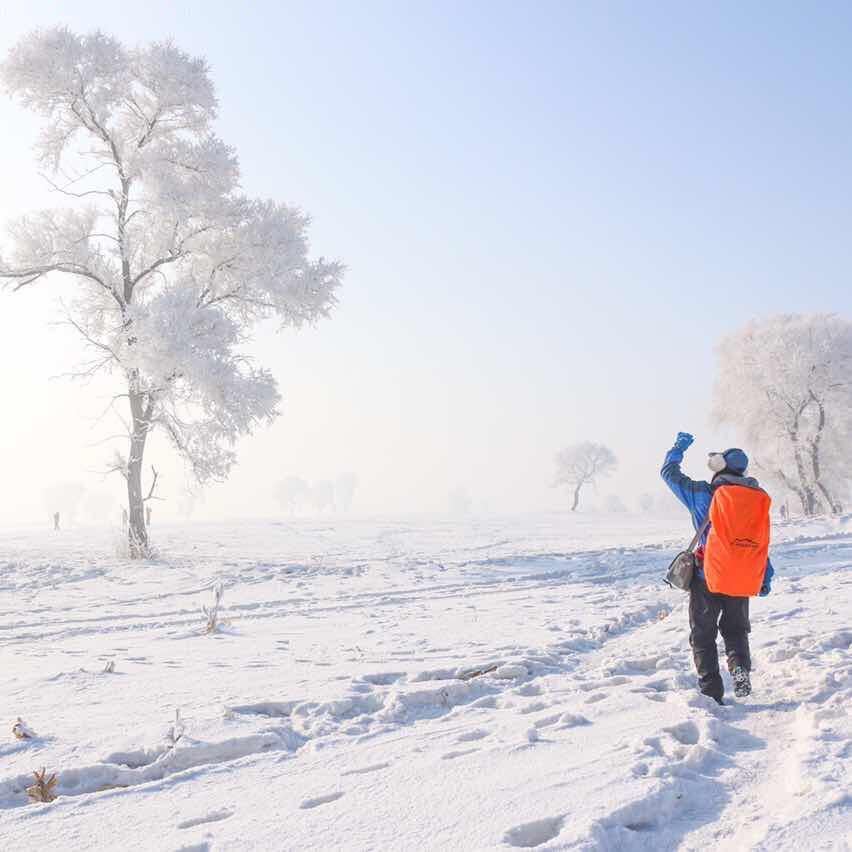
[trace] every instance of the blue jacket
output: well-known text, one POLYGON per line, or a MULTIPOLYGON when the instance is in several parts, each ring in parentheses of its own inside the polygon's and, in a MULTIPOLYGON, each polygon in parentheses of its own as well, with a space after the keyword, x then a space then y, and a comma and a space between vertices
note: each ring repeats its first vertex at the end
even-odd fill
MULTIPOLYGON (((668 487, 690 512, 694 529, 698 530, 708 514, 714 489, 710 482, 693 480, 682 472, 680 465, 684 452, 674 446, 666 455, 661 471, 661 476, 668 487)), ((763 589, 769 590, 774 571, 770 560, 767 561, 761 594, 764 595, 763 589)), ((716 477, 725 481, 739 481, 757 488, 756 479, 723 475, 716 477)), ((699 576, 703 576, 703 571, 699 569, 699 576)), ((701 544, 706 540, 706 534, 701 544)))

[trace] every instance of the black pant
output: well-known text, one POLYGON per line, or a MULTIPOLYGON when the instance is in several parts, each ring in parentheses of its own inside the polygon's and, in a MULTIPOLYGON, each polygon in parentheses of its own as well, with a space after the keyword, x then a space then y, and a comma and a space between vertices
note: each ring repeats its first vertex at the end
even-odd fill
POLYGON ((749 613, 749 598, 729 596, 710 592, 703 577, 696 574, 691 584, 689 605, 690 639, 701 692, 719 701, 723 698, 724 688, 719 669, 718 651, 716 643, 719 629, 723 635, 729 671, 739 666, 750 672, 751 664, 748 636, 750 630, 749 613))

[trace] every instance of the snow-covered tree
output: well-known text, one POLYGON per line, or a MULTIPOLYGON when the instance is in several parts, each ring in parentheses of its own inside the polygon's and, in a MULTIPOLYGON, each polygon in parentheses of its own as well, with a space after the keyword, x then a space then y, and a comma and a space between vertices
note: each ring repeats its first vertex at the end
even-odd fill
POLYGON ((852 331, 852 322, 834 315, 817 314, 811 315, 784 315, 753 322, 723 340, 719 348, 719 372, 715 390, 714 413, 718 422, 736 425, 747 442, 756 467, 785 491, 795 493, 805 515, 840 511, 842 498, 847 494, 852 473, 852 331))
POLYGON ((573 500, 571 511, 575 511, 579 503, 581 489, 588 484, 595 485, 598 479, 611 473, 617 465, 617 458, 609 448, 601 444, 586 441, 573 445, 562 450, 556 456, 556 470, 555 486, 566 485, 573 489, 573 500))
POLYGON ((473 501, 468 491, 463 487, 456 487, 448 494, 448 505, 450 514, 454 516, 465 516, 471 513, 473 506, 473 501))
POLYGON ((610 494, 605 498, 604 505, 605 511, 609 513, 627 513, 627 508, 622 499, 618 495, 610 494))
POLYGON ((338 475, 335 484, 335 498, 337 506, 344 511, 348 512, 351 508, 355 493, 359 484, 359 477, 354 473, 349 472, 338 475))
POLYGON ((654 497, 652 494, 645 492, 640 495, 638 499, 638 506, 640 511, 646 514, 651 513, 654 509, 654 497))
POLYGON ((305 480, 297 476, 290 476, 284 478, 276 485, 275 492, 276 499, 292 514, 297 510, 300 505, 307 501, 310 494, 310 488, 305 480))
POLYGON ((212 130, 218 104, 205 60, 188 56, 169 41, 131 48, 100 32, 82 36, 60 27, 32 33, 19 41, 0 68, 0 80, 11 95, 43 118, 43 131, 37 145, 37 158, 64 206, 27 215, 12 226, 12 251, 0 257, 0 278, 17 291, 56 274, 66 278, 67 319, 79 333, 92 358, 79 369, 82 376, 108 370, 121 379, 127 407, 128 450, 113 465, 127 480, 130 546, 134 556, 146 553, 148 540, 144 517, 143 460, 149 433, 161 428, 199 482, 224 479, 234 463, 236 439, 277 416, 280 397, 272 373, 255 365, 244 351, 255 323, 268 317, 293 328, 329 315, 342 274, 341 264, 308 258, 308 217, 297 209, 269 200, 250 199, 240 192, 237 156, 212 130))
POLYGON ((310 498, 312 506, 317 512, 321 513, 330 508, 335 508, 335 498, 334 483, 329 480, 323 480, 314 483, 310 490, 310 498))

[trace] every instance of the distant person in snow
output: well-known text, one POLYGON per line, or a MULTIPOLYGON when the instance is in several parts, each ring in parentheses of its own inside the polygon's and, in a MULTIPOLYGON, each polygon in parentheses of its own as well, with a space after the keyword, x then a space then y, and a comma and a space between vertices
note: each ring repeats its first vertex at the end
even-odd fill
POLYGON ((681 432, 666 456, 661 472, 663 480, 690 512, 695 530, 705 529, 696 555, 699 567, 692 580, 689 605, 690 639, 701 692, 722 703, 724 687, 719 668, 717 637, 720 629, 724 640, 729 670, 733 678, 735 696, 744 697, 750 695, 749 596, 768 596, 774 571, 768 557, 770 500, 754 478, 745 476, 749 459, 741 449, 735 448, 709 454, 708 465, 713 474, 710 482, 693 480, 682 472, 680 466, 684 453, 694 441, 692 434, 681 432))
POLYGON ((55 512, 53 516, 54 527, 54 531, 60 531, 60 512, 55 512))

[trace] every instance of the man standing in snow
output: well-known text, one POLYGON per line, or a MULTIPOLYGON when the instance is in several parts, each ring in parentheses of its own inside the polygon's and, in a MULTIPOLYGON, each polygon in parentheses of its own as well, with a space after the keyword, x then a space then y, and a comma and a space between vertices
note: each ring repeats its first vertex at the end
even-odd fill
POLYGON ((692 434, 681 432, 666 456, 661 472, 663 480, 689 511, 697 532, 711 519, 714 525, 738 529, 724 541, 706 529, 696 555, 698 566, 691 583, 689 604, 690 640, 701 692, 722 703, 724 687, 720 672, 716 641, 720 629, 724 640, 728 666, 733 678, 736 696, 744 697, 750 694, 749 595, 768 596, 774 571, 766 553, 768 546, 768 517, 769 497, 760 489, 756 479, 745 476, 749 459, 741 449, 735 448, 709 455, 708 465, 713 474, 710 482, 693 480, 682 472, 680 466, 684 453, 694 441, 692 434), (714 548, 712 565, 707 557, 705 547, 714 548), (726 493, 723 500, 713 500, 720 488, 726 493), (744 522, 749 529, 748 536, 742 532, 744 522))

